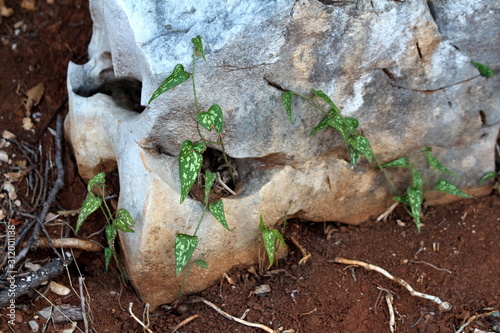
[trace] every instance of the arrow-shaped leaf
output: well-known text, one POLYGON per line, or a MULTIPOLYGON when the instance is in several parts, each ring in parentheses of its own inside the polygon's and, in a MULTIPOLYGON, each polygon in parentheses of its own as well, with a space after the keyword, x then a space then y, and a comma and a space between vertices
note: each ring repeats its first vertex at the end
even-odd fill
POLYGON ((217 133, 222 133, 223 129, 223 115, 221 107, 217 104, 213 104, 207 112, 200 112, 197 117, 197 120, 200 125, 210 132, 214 127, 217 133))
POLYGON ((473 196, 469 195, 462 191, 455 185, 443 179, 439 179, 436 184, 434 188, 439 191, 466 198, 473 198, 473 196))
POLYGON ((440 171, 449 175, 457 177, 455 173, 451 171, 439 162, 439 160, 432 155, 430 151, 425 151, 424 154, 427 160, 430 167, 436 170, 440 171))
POLYGON ((189 79, 190 73, 186 72, 182 64, 177 64, 174 69, 171 75, 164 80, 159 87, 153 94, 148 102, 149 105, 152 101, 165 92, 182 83, 189 79))
POLYGON ((176 262, 176 276, 178 276, 192 256, 193 253, 198 243, 198 237, 184 234, 177 234, 175 241, 174 253, 176 262))
POLYGON ((208 204, 209 196, 210 191, 213 184, 216 178, 216 174, 207 169, 205 172, 205 195, 204 202, 206 206, 208 204))
POLYGON ((217 201, 212 203, 210 203, 209 208, 212 214, 223 227, 228 230, 231 231, 231 230, 228 225, 225 215, 224 211, 223 202, 220 200, 217 201))
POLYGON ((104 184, 105 182, 105 173, 103 172, 101 172, 97 174, 90 179, 87 185, 87 188, 88 192, 92 192, 93 187, 98 184, 104 184))
POLYGON ((403 156, 394 160, 381 165, 381 166, 385 168, 388 167, 401 167, 408 168, 410 165, 409 161, 407 157, 403 156))
POLYGON ((201 167, 202 161, 202 152, 206 149, 206 145, 202 142, 198 143, 195 145, 189 140, 185 140, 182 144, 181 151, 179 157, 179 172, 181 187, 181 195, 180 204, 184 201, 188 194, 191 188, 197 179, 199 171, 201 167))
POLYGON ((324 101, 332 108, 340 113, 339 109, 338 108, 333 102, 323 91, 311 89, 311 92, 315 95, 322 99, 324 101))
POLYGON ((99 197, 95 196, 92 192, 88 192, 86 197, 82 204, 82 207, 78 216, 77 221, 75 232, 76 235, 83 224, 89 215, 96 211, 100 206, 103 200, 99 197))
POLYGON ((290 91, 282 93, 283 105, 284 103, 285 110, 291 123, 293 123, 292 116, 292 102, 293 92, 290 91))

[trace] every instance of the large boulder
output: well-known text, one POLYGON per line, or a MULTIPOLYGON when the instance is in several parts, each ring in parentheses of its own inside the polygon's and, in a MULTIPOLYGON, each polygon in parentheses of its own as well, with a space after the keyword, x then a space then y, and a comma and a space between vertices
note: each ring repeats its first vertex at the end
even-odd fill
MULTIPOLYGON (((494 169, 494 148, 500 124, 499 78, 483 78, 470 60, 486 64, 497 71, 500 58, 495 2, 487 0, 397 1, 382 0, 364 1, 289 0, 267 1, 170 1, 90 0, 90 8, 94 24, 88 63, 81 66, 70 63, 68 75, 70 110, 66 120, 66 133, 74 149, 80 174, 87 180, 100 171, 108 172, 118 168, 120 183, 119 207, 127 208, 136 222, 135 233, 120 234, 124 260, 130 278, 144 300, 153 307, 177 298, 181 277, 175 277, 173 244, 177 233, 193 233, 203 208, 202 203, 191 196, 179 205, 180 189, 177 157, 183 140, 197 140, 196 116, 191 83, 187 82, 162 95, 147 106, 150 96, 179 62, 191 71, 192 51, 191 38, 201 35, 208 61, 197 61, 196 84, 200 106, 205 111, 214 103, 220 104, 224 112, 225 129, 223 135, 227 153, 237 166, 238 178, 236 194, 223 199, 227 219, 232 232, 225 231, 210 214, 206 214, 198 234, 200 242, 193 258, 205 259, 209 269, 192 268, 184 287, 185 292, 195 292, 207 287, 234 265, 256 263, 259 255, 259 215, 263 216, 268 225, 276 224, 285 215, 311 221, 338 221, 357 224, 387 209, 393 196, 381 173, 364 159, 353 168, 341 137, 334 129, 328 128, 310 137, 309 132, 324 117, 303 100, 294 99, 293 124, 289 121, 282 105, 281 94, 284 89, 306 94, 313 88, 326 92, 341 109, 344 116, 355 117, 381 163, 403 156, 415 156, 421 148, 430 147, 443 164, 460 176, 452 180, 469 194, 482 194, 490 189, 477 183, 483 174, 494 169)), ((392 174, 397 188, 401 190, 410 183, 410 174, 395 169, 392 174)), ((431 191, 427 193, 428 204, 448 200, 431 191)), ((423 173, 428 174, 424 164, 419 164, 423 173)))

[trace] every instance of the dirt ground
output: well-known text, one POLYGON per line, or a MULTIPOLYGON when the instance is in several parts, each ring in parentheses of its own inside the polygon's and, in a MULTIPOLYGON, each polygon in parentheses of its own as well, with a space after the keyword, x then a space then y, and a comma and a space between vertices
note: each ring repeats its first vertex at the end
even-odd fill
MULTIPOLYGON (((148 324, 151 332, 173 332, 178 324, 189 318, 193 320, 182 325, 176 332, 261 332, 261 328, 252 328, 228 319, 198 300, 204 298, 236 317, 244 316, 246 321, 263 324, 277 331, 302 333, 325 332, 390 332, 390 316, 386 295, 392 295, 396 332, 457 332, 462 324, 471 322, 462 332, 500 331, 500 317, 496 316, 500 305, 500 201, 496 192, 486 197, 466 200, 443 206, 425 208, 424 225, 420 234, 403 210, 397 208, 386 222, 368 221, 357 228, 333 222, 324 223, 290 222, 284 232, 290 253, 278 265, 267 271, 258 266, 234 268, 216 284, 202 293, 185 297, 179 302, 163 305, 148 315, 143 304, 133 290, 122 285, 117 269, 105 270, 102 252, 74 251, 75 260, 66 272, 53 280, 74 288, 68 296, 58 296, 42 286, 38 289, 45 297, 32 293, 17 299, 16 324, 8 327, 7 309, 0 310, 0 332, 32 332, 28 325, 29 320, 37 321, 41 332, 61 332, 72 325, 48 323, 37 312, 53 303, 80 306, 78 276, 85 277, 89 332, 142 332, 141 325, 129 314, 129 304, 133 303, 133 311, 138 318, 148 324), (336 257, 359 260, 379 266, 407 282, 417 291, 436 296, 452 305, 452 311, 442 312, 434 301, 412 296, 407 289, 377 272, 333 262, 336 257), (312 256, 304 263, 299 262, 303 256, 292 237, 312 256), (271 288, 269 292, 255 296, 254 288, 266 284, 271 288)), ((0 230, 0 245, 5 248, 6 221, 13 223, 20 232, 40 210, 47 193, 30 187, 27 175, 37 171, 49 191, 55 179, 54 144, 55 115, 67 113, 66 72, 68 61, 85 64, 87 45, 91 36, 91 21, 85 0, 25 1, 6 1, 5 6, 12 9, 12 16, 1 18, 0 35, 2 46, 0 50, 0 134, 7 130, 13 133, 21 147, 3 141, 0 150, 6 153, 10 162, 0 162, 0 187, 9 180, 9 173, 25 172, 18 181, 11 181, 19 201, 9 198, 7 189, 0 193, 0 214, 4 214, 0 230), (40 83, 44 84, 43 94, 40 88, 29 91, 40 83)), ((50 212, 78 209, 85 194, 85 186, 78 175, 69 147, 64 143, 63 158, 66 172, 64 186, 50 212)), ((79 236, 104 244, 103 219, 98 217, 85 225, 79 236)), ((61 216, 48 224, 50 234, 56 238, 67 231, 66 223, 75 224, 75 216, 61 216)), ((27 260, 42 265, 55 256, 52 251, 39 248, 28 253, 27 260)), ((73 332, 84 332, 83 321, 75 321, 79 325, 73 332)), ((5 288, 6 281, 0 281, 0 290, 5 288)), ((27 271, 24 265, 19 270, 19 275, 27 271)))

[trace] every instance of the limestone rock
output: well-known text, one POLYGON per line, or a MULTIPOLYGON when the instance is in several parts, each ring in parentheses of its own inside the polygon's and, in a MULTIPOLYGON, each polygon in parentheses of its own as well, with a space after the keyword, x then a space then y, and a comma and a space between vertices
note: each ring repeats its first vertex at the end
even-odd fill
MULTIPOLYGON (((461 177, 452 181, 473 195, 489 190, 476 184, 483 174, 494 169, 494 149, 500 122, 499 78, 482 78, 470 60, 475 60, 497 70, 500 58, 495 3, 487 0, 397 1, 382 0, 364 1, 289 0, 267 1, 170 1, 90 0, 90 7, 94 23, 94 32, 89 48, 89 62, 81 67, 70 63, 68 74, 70 112, 66 120, 66 133, 74 148, 80 174, 87 180, 100 171, 108 172, 118 167, 120 179, 120 206, 129 210, 136 223, 136 232, 119 235, 129 276, 144 300, 153 307, 177 298, 181 277, 175 277, 173 246, 176 233, 193 233, 203 205, 192 197, 179 205, 180 190, 177 160, 181 144, 186 139, 197 140, 196 114, 190 82, 180 85, 146 105, 151 95, 179 62, 191 71, 192 51, 191 38, 200 35, 203 39, 208 61, 197 61, 196 82, 201 109, 206 110, 214 103, 220 104, 224 112, 226 153, 236 161, 239 177, 236 195, 223 199, 226 215, 232 232, 226 231, 207 213, 198 234, 200 242, 193 258, 205 259, 209 269, 193 267, 184 288, 187 293, 202 290, 217 280, 235 264, 257 263, 260 214, 270 226, 280 221, 284 214, 311 221, 338 221, 357 224, 384 211, 391 203, 392 195, 382 175, 364 160, 352 168, 340 135, 330 128, 309 137, 309 133, 323 116, 301 100, 294 100, 293 125, 288 121, 280 97, 283 89, 306 94, 313 88, 322 90, 332 98, 346 116, 358 118, 362 129, 382 163, 431 147, 442 163, 461 177), (99 89, 108 82, 124 78, 138 82, 144 111, 119 103, 99 89)), ((394 175, 398 189, 409 183, 409 176, 395 170, 394 175)), ((439 202, 442 197, 430 192, 429 201, 439 202)))

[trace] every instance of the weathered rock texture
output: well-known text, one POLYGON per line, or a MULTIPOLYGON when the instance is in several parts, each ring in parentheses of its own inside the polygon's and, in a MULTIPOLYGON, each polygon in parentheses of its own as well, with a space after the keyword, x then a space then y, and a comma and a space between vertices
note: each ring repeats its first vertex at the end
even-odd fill
MULTIPOLYGON (((150 96, 178 63, 184 64, 189 72, 192 53, 191 38, 202 35, 208 60, 197 64, 196 71, 197 89, 202 110, 217 102, 224 110, 226 147, 228 155, 236 160, 240 178, 236 196, 223 199, 231 232, 227 232, 207 213, 199 233, 200 243, 194 257, 208 261, 209 269, 192 268, 185 286, 187 292, 198 291, 210 285, 234 264, 257 262, 259 242, 258 224, 261 213, 269 225, 276 224, 287 209, 289 216, 315 221, 339 221, 356 224, 383 211, 390 205, 392 195, 381 174, 364 161, 352 168, 341 137, 331 128, 309 137, 308 133, 323 117, 305 102, 295 99, 293 125, 287 120, 280 97, 282 88, 306 94, 311 88, 320 89, 330 95, 346 116, 356 117, 382 163, 430 146, 441 161, 461 177, 452 181, 471 194, 487 191, 476 183, 483 174, 494 169, 494 147, 500 123, 498 77, 484 79, 470 61, 475 60, 498 70, 500 54, 499 47, 498 2, 487 0, 395 1, 385 0, 319 1, 315 0, 241 1, 116 1, 90 0, 94 31, 89 48, 89 62, 81 67, 70 63, 68 77, 70 112, 66 120, 67 135, 73 145, 81 175, 87 179, 100 171, 109 171, 118 167, 120 179, 120 206, 129 210, 137 224, 135 233, 120 235, 129 277, 144 299, 154 307, 177 298, 180 281, 174 274, 173 242, 177 233, 192 233, 202 210, 201 202, 189 198, 180 206, 177 158, 183 139, 198 139, 195 123, 196 113, 189 81, 158 98, 141 113, 105 94, 93 94, 98 86, 114 78, 132 77, 142 82, 142 104, 146 105, 150 96)), ((393 174, 399 189, 408 184, 409 176, 396 169, 393 174)), ((443 199, 431 193, 434 203, 443 199)))

